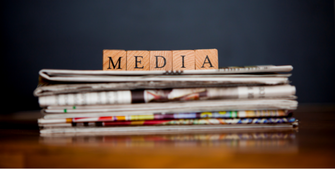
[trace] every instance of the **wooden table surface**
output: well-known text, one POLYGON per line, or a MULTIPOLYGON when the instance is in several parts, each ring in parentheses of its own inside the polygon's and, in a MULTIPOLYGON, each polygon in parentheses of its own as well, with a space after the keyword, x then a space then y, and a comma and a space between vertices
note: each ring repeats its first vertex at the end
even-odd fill
POLYGON ((228 131, 175 134, 137 135, 112 136, 108 135, 90 136, 76 136, 40 137, 36 119, 41 116, 38 111, 19 112, 11 115, 1 115, 0 146, 0 167, 335 167, 335 105, 300 105, 294 115, 299 121, 299 126, 296 130, 262 131, 228 131))

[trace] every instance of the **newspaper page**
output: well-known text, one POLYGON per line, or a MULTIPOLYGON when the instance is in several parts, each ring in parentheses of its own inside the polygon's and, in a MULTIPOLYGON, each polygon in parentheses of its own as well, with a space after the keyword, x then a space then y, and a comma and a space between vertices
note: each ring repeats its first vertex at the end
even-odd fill
POLYGON ((287 129, 291 129, 295 127, 297 123, 285 123, 281 124, 251 124, 229 125, 172 125, 150 126, 136 126, 128 127, 130 126, 110 127, 80 127, 58 128, 49 128, 40 130, 41 135, 56 134, 70 134, 74 133, 78 134, 83 133, 112 133, 115 135, 129 134, 152 133, 161 132, 159 133, 178 132, 186 131, 188 132, 195 131, 199 132, 211 130, 212 131, 219 131, 228 130, 231 132, 239 130, 251 130, 255 131, 260 130, 268 130, 287 129))
POLYGON ((245 86, 233 87, 211 88, 186 88, 176 89, 136 90, 110 91, 92 92, 82 93, 64 94, 44 96, 39 96, 39 103, 41 107, 56 105, 60 106, 69 105, 73 105, 77 106, 82 105, 93 105, 116 104, 144 103, 155 102, 185 101, 194 100, 224 99, 248 99, 269 98, 294 97, 296 91, 294 86, 288 85, 279 85, 275 86, 245 86))
POLYGON ((154 113, 177 113, 200 112, 222 111, 226 111, 251 110, 295 110, 299 104, 296 100, 284 99, 235 99, 233 100, 200 100, 184 102, 149 103, 151 104, 143 103, 134 104, 114 105, 103 105, 81 106, 50 106, 43 110, 45 114, 44 119, 52 118, 64 118, 87 117, 112 116, 137 115, 150 115, 154 113))
POLYGON ((114 71, 92 70, 76 70, 54 69, 42 69, 39 74, 44 77, 50 77, 63 76, 61 75, 68 76, 88 76, 93 75, 97 76, 97 75, 101 76, 106 75, 139 75, 137 76, 146 75, 200 75, 217 74, 221 74, 244 73, 261 73, 268 72, 266 73, 277 72, 289 72, 293 70, 293 67, 290 65, 281 65, 277 66, 273 65, 261 65, 257 66, 237 66, 225 67, 217 69, 203 70, 189 70, 177 71, 179 70, 173 71, 114 71))

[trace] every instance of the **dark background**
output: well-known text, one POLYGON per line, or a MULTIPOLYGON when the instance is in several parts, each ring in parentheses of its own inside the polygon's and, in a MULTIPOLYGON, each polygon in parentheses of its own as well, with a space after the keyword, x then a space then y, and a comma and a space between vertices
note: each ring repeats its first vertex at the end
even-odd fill
POLYGON ((148 1, 86 1, 82 0, 46 1, 15 1, 7 0, 2 2, 2 37, 1 86, 4 91, 2 105, 5 109, 0 113, 9 113, 17 111, 39 109, 37 98, 33 97, 33 91, 37 86, 39 70, 44 68, 67 69, 102 69, 102 49, 148 50, 172 50, 217 48, 219 53, 219 67, 271 64, 276 65, 291 64, 294 68, 293 75, 290 79, 297 88, 298 103, 335 103, 334 76, 334 1, 330 0, 315 1, 307 0, 248 0, 190 1, 176 0, 162 1, 158 0, 148 1))

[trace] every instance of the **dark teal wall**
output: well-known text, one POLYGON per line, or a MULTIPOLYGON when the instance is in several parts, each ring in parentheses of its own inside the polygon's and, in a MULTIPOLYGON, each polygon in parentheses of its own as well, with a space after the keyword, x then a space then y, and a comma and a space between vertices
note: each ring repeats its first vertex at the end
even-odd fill
POLYGON ((148 1, 86 1, 82 0, 56 1, 9 1, 2 1, 2 59, 2 83, 6 100, 5 105, 11 106, 5 112, 32 109, 39 109, 36 99, 31 95, 37 84, 38 71, 43 68, 72 69, 102 69, 102 49, 151 50, 192 49, 205 48, 217 48, 219 52, 219 66, 235 66, 269 64, 279 65, 290 64, 295 67, 291 79, 293 84, 297 86, 298 102, 303 103, 335 103, 334 75, 334 5, 332 0, 314 1, 298 0, 223 0, 213 1, 209 0, 197 1, 162 1, 158 0, 148 1))

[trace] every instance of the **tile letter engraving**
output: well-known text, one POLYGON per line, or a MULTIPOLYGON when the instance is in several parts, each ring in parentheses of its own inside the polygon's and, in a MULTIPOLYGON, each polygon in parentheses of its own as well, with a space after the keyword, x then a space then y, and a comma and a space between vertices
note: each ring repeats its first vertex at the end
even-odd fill
POLYGON ((209 63, 211 68, 212 67, 213 67, 208 57, 208 55, 207 55, 203 64, 201 68, 204 68, 204 65, 207 63, 209 63), (206 60, 207 60, 207 61, 206 62, 206 60))
POLYGON ((166 61, 165 57, 161 56, 155 56, 156 58, 156 67, 154 68, 162 68, 166 65, 166 61), (163 60, 164 61, 162 66, 158 66, 159 61, 158 63, 158 57, 162 58, 163 60))
POLYGON ((111 62, 114 70, 117 65, 118 65, 118 68, 116 69, 121 69, 121 58, 123 57, 119 57, 115 65, 112 58, 113 57, 108 57, 109 59, 109 65, 108 69, 111 69, 110 65, 111 67, 111 62))
POLYGON ((133 68, 137 68, 142 69, 144 68, 144 66, 140 67, 138 67, 138 63, 141 64, 141 60, 138 60, 138 57, 141 57, 139 58, 143 59, 143 56, 138 56, 134 56, 135 58, 135 67, 133 68))

